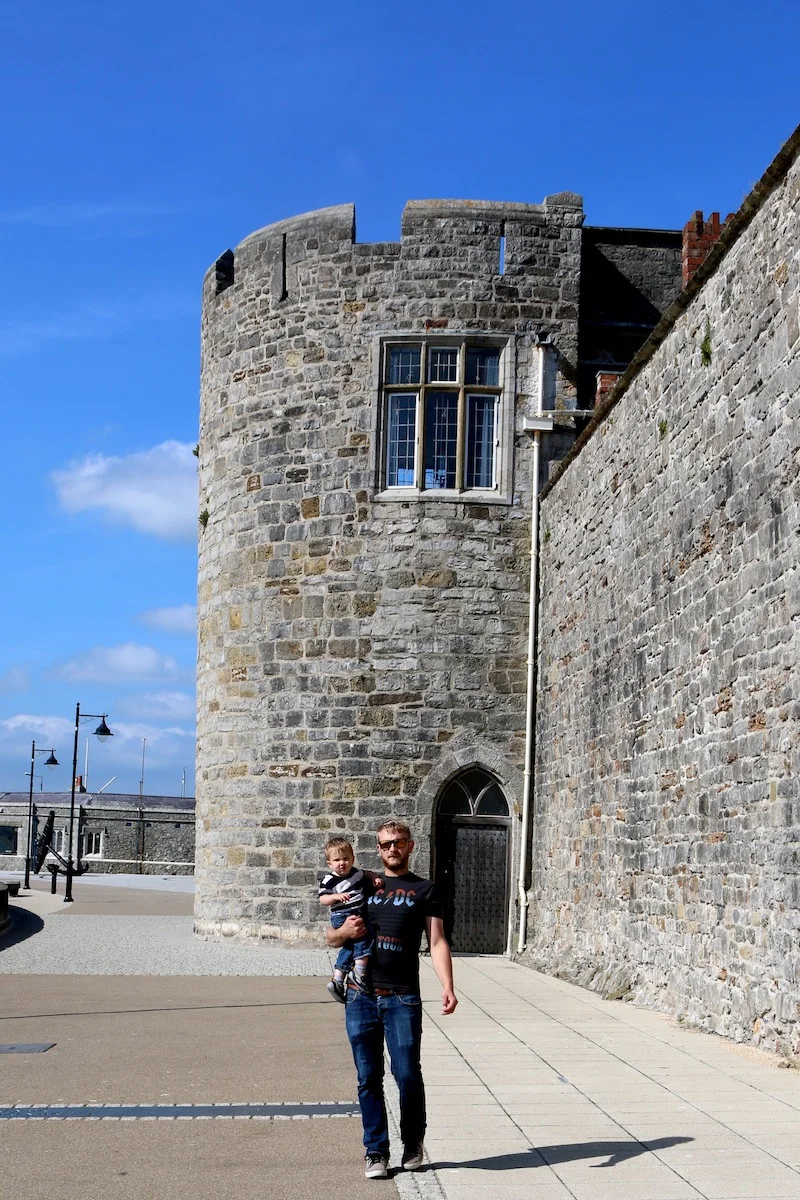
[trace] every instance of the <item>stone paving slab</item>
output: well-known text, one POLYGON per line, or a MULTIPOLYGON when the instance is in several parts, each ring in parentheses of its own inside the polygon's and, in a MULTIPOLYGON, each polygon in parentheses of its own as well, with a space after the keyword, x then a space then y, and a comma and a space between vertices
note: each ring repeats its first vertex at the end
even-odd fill
POLYGON ((505 1200, 762 1200, 800 1200, 800 1071, 779 1070, 777 1059, 673 1024, 661 1015, 615 1003, 498 958, 468 958, 456 962, 456 986, 462 1003, 451 1018, 438 1014, 439 987, 428 962, 423 964, 423 997, 427 1019, 422 1055, 429 1095, 429 1133, 426 1144, 431 1167, 447 1200, 472 1200, 501 1194, 505 1200))

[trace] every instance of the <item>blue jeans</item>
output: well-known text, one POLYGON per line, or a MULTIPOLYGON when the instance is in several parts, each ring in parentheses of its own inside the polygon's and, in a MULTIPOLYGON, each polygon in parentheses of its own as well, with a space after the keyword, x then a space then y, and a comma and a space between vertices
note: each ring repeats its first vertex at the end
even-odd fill
MULTIPOLYGON (((345 974, 352 969, 354 959, 368 957, 371 952, 373 944, 373 938, 365 934, 363 938, 347 941, 340 949, 335 962, 335 969, 340 970, 345 974)), ((330 924, 335 930, 340 927, 351 913, 341 911, 334 909, 330 911, 330 924)))
POLYGON ((358 1095, 363 1127, 363 1140, 366 1154, 389 1155, 389 1137, 383 1085, 384 1069, 384 1038, 388 1048, 392 1073, 398 1085, 401 1111, 400 1129, 403 1146, 413 1146, 423 1140, 426 1127, 425 1097, 420 1058, 422 1027, 422 1007, 419 995, 368 996, 349 988, 346 999, 345 1024, 352 1050, 358 1078, 358 1095))

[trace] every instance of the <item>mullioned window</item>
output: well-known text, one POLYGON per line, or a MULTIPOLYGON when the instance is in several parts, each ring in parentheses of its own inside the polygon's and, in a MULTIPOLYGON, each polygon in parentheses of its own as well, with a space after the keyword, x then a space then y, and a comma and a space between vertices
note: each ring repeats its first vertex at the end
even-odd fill
POLYGON ((501 448, 505 422, 503 409, 505 344, 496 342, 461 339, 435 340, 384 341, 381 360, 382 438, 381 488, 390 495, 426 493, 431 497, 468 493, 498 493, 501 483, 501 448))

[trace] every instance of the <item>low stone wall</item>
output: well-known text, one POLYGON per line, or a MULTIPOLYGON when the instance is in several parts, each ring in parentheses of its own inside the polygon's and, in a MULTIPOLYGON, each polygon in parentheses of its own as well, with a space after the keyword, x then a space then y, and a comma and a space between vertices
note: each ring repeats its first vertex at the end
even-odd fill
POLYGON ((737 224, 738 237, 710 261, 704 282, 669 330, 657 331, 657 348, 543 500, 536 783, 529 956, 534 965, 615 995, 625 992, 715 1032, 800 1055, 800 798, 796 768, 800 744, 798 531, 800 527, 800 252, 800 137, 794 136, 737 224))

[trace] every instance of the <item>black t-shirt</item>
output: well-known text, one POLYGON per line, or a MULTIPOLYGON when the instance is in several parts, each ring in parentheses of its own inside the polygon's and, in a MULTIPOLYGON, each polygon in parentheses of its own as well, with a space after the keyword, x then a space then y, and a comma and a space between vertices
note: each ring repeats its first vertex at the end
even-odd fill
POLYGON ((409 993, 419 993, 419 951, 427 917, 441 917, 442 911, 433 883, 410 872, 400 877, 384 876, 384 885, 367 900, 367 917, 370 929, 376 940, 370 960, 373 986, 409 993))

